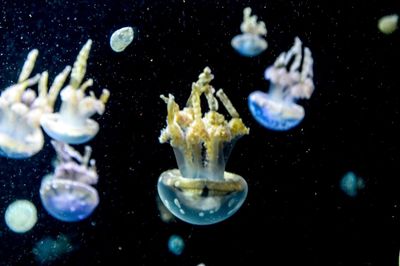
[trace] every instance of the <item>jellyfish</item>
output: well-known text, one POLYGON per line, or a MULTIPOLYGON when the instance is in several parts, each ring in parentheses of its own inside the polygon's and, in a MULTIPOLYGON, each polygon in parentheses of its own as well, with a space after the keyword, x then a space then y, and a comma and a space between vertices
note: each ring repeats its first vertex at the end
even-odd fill
POLYGON ((160 95, 167 105, 167 126, 162 131, 158 141, 162 143, 168 142, 173 148, 179 169, 173 169, 163 172, 160 176, 158 182, 158 193, 163 203, 175 216, 184 221, 192 224, 205 225, 216 223, 225 220, 236 212, 243 203, 247 195, 247 183, 241 176, 225 171, 225 166, 235 142, 242 136, 249 133, 249 129, 245 126, 236 110, 222 89, 218 90, 216 95, 232 118, 228 121, 218 111, 218 103, 214 88, 209 84, 213 78, 210 70, 207 66, 199 76, 198 81, 192 84, 192 91, 185 108, 181 110, 171 94, 167 97, 160 95), (209 111, 203 115, 201 108, 200 96, 204 94, 207 100, 209 111))
POLYGON ((258 55, 266 49, 268 45, 266 41, 262 36, 266 36, 267 30, 264 22, 262 21, 257 22, 257 15, 251 15, 251 11, 252 11, 250 7, 246 7, 243 11, 243 21, 240 27, 242 34, 236 36, 232 39, 231 44, 234 49, 240 54, 247 57, 253 57, 258 55))
POLYGON ((159 196, 157 195, 156 201, 158 210, 159 211, 159 215, 161 220, 166 223, 171 223, 176 221, 176 219, 174 215, 168 210, 162 202, 159 196))
POLYGON ((36 59, 38 55, 38 50, 34 49, 28 55, 18 79, 17 83, 5 89, 0 96, 0 155, 6 157, 20 159, 31 157, 42 149, 44 144, 44 138, 43 133, 40 127, 40 119, 45 114, 53 112, 54 104, 59 92, 65 81, 70 71, 69 65, 56 77, 49 90, 47 89, 48 75, 47 71, 29 78, 34 67, 36 59), (38 82, 38 94, 29 87, 35 86, 38 82))
POLYGON ((309 99, 314 91, 313 74, 313 59, 310 51, 306 46, 302 57, 302 42, 296 36, 295 42, 291 49, 287 52, 282 52, 273 65, 267 68, 265 72, 265 77, 271 84, 268 93, 257 91, 253 92, 249 95, 248 102, 250 110, 253 116, 260 124, 269 129, 280 131, 284 131, 292 128, 298 125, 304 117, 305 113, 304 108, 296 103, 296 100, 302 98, 309 99))
POLYGON ((52 144, 57 154, 57 163, 55 169, 54 174, 50 176, 46 176, 42 180, 40 190, 40 197, 43 205, 49 214, 55 218, 67 222, 73 222, 82 220, 86 218, 92 213, 99 203, 99 197, 96 189, 91 186, 98 182, 98 177, 95 165, 95 160, 90 158, 92 150, 89 146, 85 146, 85 152, 83 156, 67 144, 52 140, 52 144))
POLYGON ((350 197, 356 197, 358 193, 358 191, 364 188, 365 186, 363 179, 357 176, 352 172, 347 172, 343 177, 340 182, 340 186, 343 192, 350 197))
POLYGON ((31 202, 27 200, 16 200, 7 207, 5 214, 5 221, 7 225, 13 232, 20 233, 25 233, 32 229, 37 222, 37 211, 35 205, 31 202))
POLYGON ((46 133, 53 139, 72 144, 79 144, 84 143, 92 139, 99 131, 99 123, 89 118, 96 113, 103 114, 105 109, 105 105, 108 100, 110 93, 108 90, 104 89, 99 99, 97 99, 91 90, 88 97, 85 95, 86 89, 94 84, 92 78, 82 83, 86 70, 87 61, 92 42, 91 40, 88 40, 81 50, 72 68, 69 85, 62 89, 60 94, 62 103, 59 112, 45 114, 41 118, 40 123, 46 133))
POLYGON ((134 31, 132 27, 124 27, 112 33, 110 40, 110 46, 114 52, 121 52, 125 50, 133 40, 134 36, 134 31))
POLYGON ((170 252, 177 256, 181 255, 184 249, 185 245, 184 241, 183 241, 182 237, 181 237, 177 235, 171 235, 168 241, 168 248, 170 252))
POLYGON ((398 27, 398 23, 399 17, 397 14, 393 14, 391 15, 387 15, 380 18, 378 22, 378 28, 382 33, 387 34, 387 35, 393 33, 398 27))
POLYGON ((31 252, 35 255, 35 259, 41 264, 45 264, 53 262, 63 255, 72 251, 73 247, 70 240, 67 236, 63 234, 59 234, 55 239, 51 237, 47 237, 43 238, 36 243, 31 252))

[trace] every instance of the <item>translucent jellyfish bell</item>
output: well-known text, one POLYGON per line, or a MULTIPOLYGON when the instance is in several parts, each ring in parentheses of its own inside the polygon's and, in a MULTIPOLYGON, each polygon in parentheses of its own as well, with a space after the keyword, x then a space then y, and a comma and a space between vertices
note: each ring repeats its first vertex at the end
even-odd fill
POLYGON ((40 195, 43 205, 50 215, 62 221, 70 222, 79 221, 89 216, 97 206, 99 202, 99 197, 97 191, 91 185, 96 184, 98 180, 98 176, 96 171, 94 159, 90 160, 91 150, 89 146, 85 146, 85 152, 84 157, 67 144, 60 142, 52 141, 52 144, 56 151, 58 159, 54 174, 43 178, 40 189, 40 195))
POLYGON ((302 44, 299 38, 295 37, 295 42, 291 49, 287 52, 283 52, 276 60, 274 64, 266 69, 265 74, 265 78, 271 82, 268 93, 256 91, 249 95, 248 102, 251 113, 256 120, 265 127, 269 129, 281 131, 287 130, 294 127, 300 123, 304 117, 305 113, 303 107, 297 104, 295 100, 303 98, 309 99, 314 91, 313 74, 313 61, 311 52, 306 46, 302 56, 302 44))
POLYGON ((8 227, 14 232, 19 233, 23 233, 27 232, 33 228, 37 221, 37 211, 35 205, 31 202, 27 200, 16 200, 7 207, 5 214, 5 221, 8 227))
POLYGON ((266 49, 268 45, 266 41, 262 36, 267 34, 267 30, 264 22, 262 21, 257 22, 257 16, 251 16, 251 11, 252 11, 250 7, 246 7, 243 11, 243 21, 240 28, 241 28, 242 34, 236 36, 232 39, 231 44, 234 49, 240 54, 244 56, 251 57, 258 55, 266 49))
POLYGON ((243 135, 248 134, 249 130, 243 123, 234 107, 224 92, 220 88, 216 95, 232 117, 231 121, 226 121, 224 116, 218 112, 218 102, 214 95, 215 89, 209 84, 213 77, 208 66, 199 77, 198 81, 192 85, 192 91, 185 108, 181 110, 171 94, 167 97, 161 96, 167 104, 168 115, 166 128, 162 130, 161 135, 159 139, 161 143, 169 142, 174 150, 179 169, 174 169, 163 172, 158 180, 158 192, 163 203, 175 216, 188 223, 202 225, 212 224, 225 220, 236 212, 243 203, 247 195, 247 183, 241 176, 225 171, 225 166, 235 141, 243 135), (200 98, 203 93, 207 99, 209 111, 203 115, 201 109, 200 98))
POLYGON ((57 76, 49 90, 47 89, 48 73, 44 72, 33 77, 29 78, 35 64, 36 59, 38 55, 38 50, 34 49, 29 53, 21 72, 17 83, 5 89, 0 96, 0 155, 11 158, 26 158, 34 155, 42 149, 44 142, 43 132, 40 128, 40 119, 43 114, 52 112, 55 101, 62 86, 70 71, 70 66, 67 67, 57 76), (38 94, 33 90, 28 87, 38 84, 38 94))
POLYGON ((59 112, 47 114, 42 117, 40 122, 45 132, 54 139, 71 144, 79 144, 84 143, 90 140, 98 133, 99 127, 98 123, 90 118, 96 113, 100 114, 104 114, 105 105, 109 98, 110 92, 104 89, 99 99, 97 99, 92 91, 86 97, 85 92, 87 88, 93 85, 93 80, 90 79, 82 83, 86 70, 87 61, 91 47, 92 41, 88 40, 81 50, 75 62, 71 73, 71 77, 69 85, 62 89, 60 94, 62 103, 59 112))

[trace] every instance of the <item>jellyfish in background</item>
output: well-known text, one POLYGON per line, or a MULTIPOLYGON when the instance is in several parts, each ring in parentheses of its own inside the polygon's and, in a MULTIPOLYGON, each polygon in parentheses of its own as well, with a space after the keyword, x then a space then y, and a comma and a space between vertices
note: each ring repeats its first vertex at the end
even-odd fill
POLYGON ((268 93, 257 91, 250 94, 248 100, 249 107, 252 114, 257 121, 265 127, 269 129, 280 131, 291 129, 300 123, 304 117, 305 113, 304 108, 294 102, 298 99, 304 98, 309 99, 314 91, 313 74, 313 59, 310 51, 306 46, 302 57, 302 44, 299 38, 295 37, 295 42, 291 49, 287 52, 282 52, 273 65, 267 68, 265 72, 265 77, 271 84, 268 93))
POLYGON ((82 83, 86 70, 87 61, 91 47, 92 41, 88 40, 81 50, 73 66, 69 85, 62 89, 60 94, 62 103, 59 112, 46 114, 42 116, 40 123, 47 134, 54 139, 71 144, 79 144, 87 142, 95 136, 99 129, 98 123, 89 118, 96 113, 100 114, 104 114, 105 105, 109 98, 110 92, 104 89, 99 99, 97 99, 91 90, 90 95, 86 97, 85 92, 87 88, 93 85, 93 80, 90 79, 82 83))
POLYGON ((176 219, 174 215, 168 210, 162 202, 159 196, 157 195, 156 201, 158 210, 159 210, 159 215, 161 220, 166 223, 171 223, 176 221, 176 219))
POLYGON ((221 88, 216 95, 232 117, 231 121, 226 121, 224 116, 218 112, 218 102, 214 95, 215 89, 209 84, 213 78, 210 70, 207 66, 199 76, 198 81, 192 84, 192 91, 185 108, 181 110, 171 94, 167 97, 160 96, 166 102, 168 111, 167 126, 162 131, 159 139, 161 143, 169 142, 173 148, 179 169, 174 169, 163 172, 158 181, 158 193, 163 203, 175 216, 184 221, 193 224, 204 225, 216 223, 225 220, 238 210, 247 196, 247 183, 241 176, 224 171, 230 153, 237 139, 249 133, 249 129, 244 125, 236 110, 221 88), (201 108, 200 98, 203 93, 208 101, 209 111, 203 115, 201 108))
POLYGON ((69 238, 66 235, 60 234, 55 239, 51 237, 46 237, 42 239, 37 242, 31 252, 35 255, 36 260, 41 264, 48 264, 55 261, 63 255, 70 252, 74 249, 69 238))
POLYGON ((34 49, 29 53, 18 79, 17 83, 5 89, 0 96, 0 155, 5 157, 21 159, 31 157, 43 148, 44 140, 43 134, 40 128, 40 119, 45 114, 53 112, 54 104, 59 92, 65 81, 70 71, 69 65, 57 76, 49 90, 47 89, 48 73, 44 72, 33 77, 29 78, 34 67, 36 59, 38 55, 38 50, 34 49), (38 84, 38 94, 29 87, 38 84))
POLYGON ((351 197, 356 197, 359 191, 365 187, 365 184, 363 179, 357 176, 352 172, 347 172, 343 177, 340 182, 340 186, 343 192, 347 195, 351 197))
POLYGON ((130 45, 133 40, 134 36, 134 31, 132 27, 124 27, 118 30, 117 30, 111 35, 110 40, 110 46, 114 52, 122 52, 130 45))
POLYGON ((5 214, 5 220, 6 224, 13 232, 20 233, 25 233, 31 230, 37 222, 38 217, 37 216, 37 210, 34 204, 27 200, 16 200, 7 207, 5 214))
POLYGON ((52 141, 52 144, 57 154, 58 161, 53 175, 43 178, 40 189, 40 197, 43 205, 49 214, 62 221, 71 222, 83 220, 92 213, 99 203, 99 197, 97 191, 91 185, 98 183, 98 176, 96 170, 94 159, 90 159, 92 150, 89 146, 85 146, 85 152, 83 156, 67 144, 60 142, 52 141))
POLYGON ((383 33, 388 35, 393 33, 398 27, 399 16, 396 14, 391 14, 393 15, 388 15, 384 16, 378 20, 378 29, 383 33))
POLYGON ((232 39, 231 44, 234 49, 240 54, 244 56, 250 57, 257 56, 267 48, 267 43, 265 39, 260 36, 266 36, 267 30, 264 21, 257 22, 257 16, 251 16, 251 11, 252 11, 250 7, 246 7, 243 11, 243 21, 240 27, 242 34, 236 36, 232 39))
POLYGON ((181 255, 184 249, 185 245, 184 241, 181 236, 175 235, 171 235, 168 241, 168 248, 171 253, 177 256, 181 255))

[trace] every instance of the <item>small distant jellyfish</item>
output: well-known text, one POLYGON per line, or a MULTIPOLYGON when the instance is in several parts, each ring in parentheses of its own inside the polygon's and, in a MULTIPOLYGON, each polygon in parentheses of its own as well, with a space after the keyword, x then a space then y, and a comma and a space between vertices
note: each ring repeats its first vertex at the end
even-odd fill
POLYGON ((399 17, 397 14, 392 14, 394 15, 386 15, 379 19, 378 24, 378 28, 382 33, 386 34, 390 34, 394 32, 398 27, 398 23, 399 17))
POLYGON ((33 248, 31 252, 35 255, 35 259, 41 264, 45 264, 53 262, 63 255, 73 250, 73 247, 68 237, 60 233, 55 239, 51 237, 46 237, 38 241, 33 248))
POLYGON ((27 200, 16 200, 7 207, 5 214, 5 221, 7 225, 13 232, 20 233, 25 233, 32 229, 37 222, 37 211, 35 205, 31 202, 27 200))
POLYGON ((157 198, 156 201, 159 212, 160 218, 163 222, 168 223, 174 222, 176 219, 174 215, 168 210, 162 202, 159 196, 157 194, 157 198))
POLYGON ((296 126, 301 122, 305 115, 304 108, 296 103, 296 100, 302 98, 309 99, 314 91, 313 74, 313 59, 310 51, 306 46, 302 57, 302 42, 296 36, 295 42, 291 49, 287 52, 282 52, 273 65, 267 68, 265 72, 265 78, 270 81, 270 87, 268 93, 260 91, 255 91, 249 95, 248 102, 250 110, 254 118, 262 125, 267 128, 272 130, 283 131, 288 130, 296 126))
POLYGON ((38 50, 34 49, 28 55, 18 79, 17 83, 5 89, 0 96, 0 156, 18 159, 22 159, 30 157, 34 155, 42 149, 44 144, 44 138, 43 133, 40 127, 40 119, 44 114, 53 112, 53 107, 59 92, 67 77, 70 71, 69 65, 57 76, 49 90, 47 89, 48 75, 46 71, 33 77, 29 78, 34 67, 38 54, 38 50), (30 87, 38 84, 38 94, 30 87))
POLYGON ((82 83, 86 70, 87 62, 92 42, 91 40, 88 40, 81 50, 72 68, 69 85, 62 89, 60 94, 61 98, 61 106, 59 112, 46 114, 41 117, 40 123, 46 133, 53 139, 71 144, 79 144, 84 143, 90 140, 99 132, 99 123, 89 118, 96 113, 100 115, 104 113, 105 105, 108 100, 110 93, 108 90, 104 89, 99 99, 97 99, 91 90, 88 97, 85 95, 86 89, 94 84, 92 78, 82 83))
POLYGON ((340 182, 340 186, 343 192, 347 195, 351 197, 356 197, 359 191, 360 190, 364 188, 365 186, 363 179, 357 176, 352 172, 347 172, 343 177, 340 182))
POLYGON ((168 243, 168 247, 170 252, 177 256, 181 255, 184 249, 185 245, 183 240, 180 236, 176 235, 173 235, 169 238, 168 243))
POLYGON ((265 50, 268 46, 266 40, 261 36, 266 36, 267 30, 264 22, 262 21, 257 22, 257 16, 255 15, 251 16, 251 11, 252 11, 250 7, 246 7, 243 11, 244 16, 243 21, 240 27, 242 34, 236 36, 232 39, 231 44, 234 49, 240 54, 244 56, 251 57, 257 56, 265 50))
POLYGON ((121 52, 125 50, 131 43, 133 41, 134 35, 134 31, 132 27, 124 27, 112 33, 110 40, 110 46, 114 52, 121 52))
POLYGON ((86 218, 92 213, 99 203, 99 197, 96 189, 91 186, 98 183, 98 175, 96 171, 95 163, 94 159, 90 159, 92 150, 89 146, 85 146, 85 152, 83 156, 67 144, 60 142, 52 141, 52 144, 57 154, 58 161, 53 175, 50 178, 48 175, 43 178, 40 189, 40 197, 43 205, 49 214, 55 218, 67 222, 74 222, 82 220, 86 218))
POLYGON ((180 219, 191 224, 204 225, 217 223, 226 219, 235 213, 243 203, 247 195, 247 182, 240 176, 233 173, 225 172, 225 167, 231 151, 235 143, 240 137, 249 133, 249 129, 245 126, 236 110, 221 88, 216 94, 232 118, 230 121, 226 121, 224 116, 218 112, 218 103, 214 88, 209 84, 213 78, 210 70, 207 66, 199 76, 198 81, 192 84, 192 91, 185 108, 181 110, 171 94, 167 97, 161 96, 167 105, 167 126, 162 130, 159 140, 162 144, 168 142, 173 148, 179 169, 174 169, 163 172, 158 181, 158 192, 161 199, 167 209, 180 219), (203 94, 207 100, 209 109, 208 113, 202 114, 200 99, 203 94))

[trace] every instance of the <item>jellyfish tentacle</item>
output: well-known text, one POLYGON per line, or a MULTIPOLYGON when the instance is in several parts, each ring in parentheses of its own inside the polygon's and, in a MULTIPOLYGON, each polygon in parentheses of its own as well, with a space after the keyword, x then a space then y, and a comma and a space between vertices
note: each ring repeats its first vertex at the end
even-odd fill
POLYGON ((39 53, 37 49, 33 49, 33 50, 29 52, 27 57, 26 61, 25 61, 18 79, 18 83, 20 83, 28 79, 28 78, 31 74, 35 65, 35 63, 39 53))

